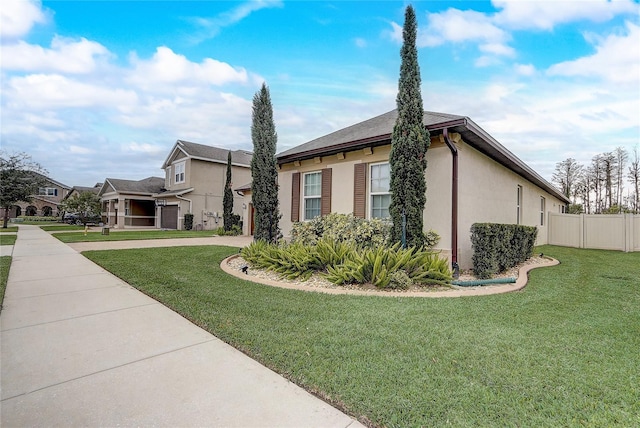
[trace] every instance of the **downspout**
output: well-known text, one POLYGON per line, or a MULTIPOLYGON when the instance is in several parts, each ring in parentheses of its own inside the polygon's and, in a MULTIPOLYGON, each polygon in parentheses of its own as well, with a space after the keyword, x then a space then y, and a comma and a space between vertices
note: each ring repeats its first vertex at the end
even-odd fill
MULTIPOLYGON (((182 200, 189 202, 189 213, 192 214, 192 200, 185 198, 179 195, 176 195, 176 198, 182 200)), ((184 227, 184 213, 183 215, 183 229, 184 227)))
POLYGON ((451 205, 452 209, 451 228, 451 240, 452 262, 453 279, 459 278, 458 251, 458 151, 455 145, 449 137, 448 128, 443 128, 443 134, 445 142, 452 154, 452 188, 451 205))

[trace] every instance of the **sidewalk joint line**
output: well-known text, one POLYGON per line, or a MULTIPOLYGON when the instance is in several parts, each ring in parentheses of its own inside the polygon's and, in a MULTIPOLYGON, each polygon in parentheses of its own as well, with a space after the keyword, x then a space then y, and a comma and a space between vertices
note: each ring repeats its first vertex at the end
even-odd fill
POLYGON ((42 387, 26 392, 2 399, 1 402, 38 392, 50 388, 71 382, 91 376, 124 367, 133 364, 175 352, 212 342, 219 339, 213 335, 213 338, 200 342, 152 355, 135 360, 111 367, 103 369, 90 373, 42 387))
POLYGON ((151 303, 133 306, 120 308, 111 310, 76 316, 67 318, 34 324, 11 328, 5 330, 1 330, 2 333, 27 328, 50 324, 61 322, 69 321, 71 320, 90 317, 109 313, 138 308, 149 306, 157 305, 161 305, 159 302, 155 301, 151 303))

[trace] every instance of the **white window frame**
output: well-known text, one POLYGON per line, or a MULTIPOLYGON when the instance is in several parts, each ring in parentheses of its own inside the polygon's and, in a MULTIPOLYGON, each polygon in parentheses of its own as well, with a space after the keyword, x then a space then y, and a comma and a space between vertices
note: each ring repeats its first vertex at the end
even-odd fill
POLYGON ((186 181, 185 179, 186 161, 182 161, 174 164, 174 183, 176 184, 183 183, 186 181))
POLYGON ((390 186, 390 166, 389 162, 380 162, 376 163, 372 163, 368 165, 369 170, 367 179, 368 201, 369 201, 368 214, 369 219, 377 218, 384 219, 389 217, 381 218, 383 217, 374 217, 373 212, 374 207, 373 202, 375 196, 380 196, 391 195, 390 186), (372 185, 373 175, 372 171, 373 167, 377 167, 382 165, 386 165, 389 166, 389 188, 386 192, 376 191, 377 192, 372 191, 373 187, 372 185))
POLYGON ((303 174, 302 191, 302 203, 303 217, 304 221, 308 221, 321 216, 322 204, 322 171, 314 171, 303 174), (313 175, 317 175, 319 180, 319 190, 317 194, 307 195, 307 177, 311 176, 313 175), (314 200, 318 200, 318 216, 308 217, 307 214, 307 203, 314 200))
POLYGON ((130 200, 125 200, 124 203, 125 216, 127 216, 131 215, 130 212, 130 200))
POLYGON ((546 206, 546 200, 542 195, 540 198, 540 226, 544 226, 545 224, 544 220, 545 216, 546 206))
POLYGON ((57 190, 56 188, 46 187, 40 187, 38 192, 40 196, 57 196, 57 190))
POLYGON ((517 205, 516 203, 517 213, 516 224, 521 224, 522 220, 522 201, 523 189, 521 185, 518 185, 517 188, 517 205))

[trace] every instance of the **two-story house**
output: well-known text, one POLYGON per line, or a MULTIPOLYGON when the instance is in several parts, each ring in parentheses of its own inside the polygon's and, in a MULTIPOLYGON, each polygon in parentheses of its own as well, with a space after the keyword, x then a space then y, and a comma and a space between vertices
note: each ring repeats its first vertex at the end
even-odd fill
MULTIPOLYGON (((55 217, 59 215, 59 205, 72 188, 44 175, 38 174, 42 177, 44 184, 38 190, 37 194, 33 195, 31 201, 21 201, 15 204, 9 212, 9 218, 14 218, 22 215, 27 216, 50 216, 55 217)), ((3 209, 0 215, 4 215, 3 209)))
MULTIPOLYGON (((227 160, 230 150, 179 140, 175 144, 162 166, 165 171, 164 190, 153 195, 156 201, 157 209, 158 227, 172 229, 182 229, 184 224, 184 214, 189 213, 194 214, 193 225, 194 229, 210 230, 223 226, 223 200, 226 180, 227 160)), ((251 152, 241 150, 231 151, 232 163, 231 170, 233 183, 246 183, 251 181, 251 152)), ((234 192, 233 212, 239 215, 243 214, 243 198, 234 192)))

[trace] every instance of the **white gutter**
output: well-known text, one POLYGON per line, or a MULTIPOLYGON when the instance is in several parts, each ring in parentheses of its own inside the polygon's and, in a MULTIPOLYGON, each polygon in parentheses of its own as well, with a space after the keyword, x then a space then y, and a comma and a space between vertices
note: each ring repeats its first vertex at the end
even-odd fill
POLYGON ((189 202, 189 213, 192 213, 192 200, 185 198, 179 195, 175 195, 176 198, 182 200, 189 202))

